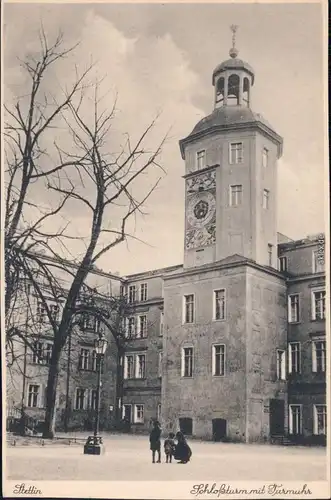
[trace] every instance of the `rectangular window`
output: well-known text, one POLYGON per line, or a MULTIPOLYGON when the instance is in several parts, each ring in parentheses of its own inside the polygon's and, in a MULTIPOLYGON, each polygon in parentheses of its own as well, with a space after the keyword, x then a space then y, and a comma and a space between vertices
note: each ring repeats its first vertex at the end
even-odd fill
POLYGON ((325 319, 325 297, 326 293, 325 290, 317 290, 312 292, 312 320, 320 320, 325 319))
POLYGON ((40 387, 39 385, 35 384, 29 384, 28 389, 28 402, 27 406, 30 407, 39 407, 40 387))
POLYGON ((104 325, 100 319, 96 318, 95 321, 95 325, 94 332, 97 334, 103 334, 104 332, 104 325))
POLYGON ((193 347, 186 347, 182 349, 182 377, 193 377, 193 347))
POLYGON ((129 317, 127 322, 128 328, 127 333, 129 338, 132 338, 136 336, 136 318, 134 317, 129 317))
POLYGON ((223 344, 212 345, 212 372, 213 376, 224 376, 225 374, 225 345, 223 344))
POLYGON ((325 435, 326 437, 327 429, 327 409, 326 405, 314 405, 314 418, 313 427, 314 427, 313 431, 315 435, 325 435))
POLYGON ((52 355, 52 347, 53 347, 51 343, 46 343, 44 346, 44 350, 43 354, 44 358, 44 363, 46 364, 50 364, 52 355))
POLYGON ((276 369, 277 379, 280 380, 286 380, 286 354, 285 350, 277 349, 276 354, 276 369))
POLYGON ((75 408, 76 410, 80 410, 87 409, 87 396, 88 394, 86 389, 78 388, 76 389, 75 408))
POLYGON ((120 285, 120 296, 123 297, 125 296, 125 287, 124 285, 120 285))
POLYGON ((324 247, 319 250, 313 251, 313 273, 317 273, 324 272, 325 270, 324 251, 324 247))
POLYGON ((96 389, 92 389, 90 395, 90 407, 92 410, 96 410, 97 408, 97 391, 96 389))
POLYGON ((200 150, 202 151, 198 151, 196 155, 197 163, 197 170, 201 170, 201 169, 205 168, 206 164, 206 151, 204 150, 200 150))
POLYGON ((85 312, 83 319, 83 329, 86 330, 95 331, 95 319, 93 315, 86 313, 85 312))
POLYGON ((300 373, 301 371, 301 355, 300 342, 292 342, 290 343, 289 344, 289 373, 300 373))
POLYGON ((284 272, 288 271, 287 270, 287 257, 284 256, 279 258, 279 271, 284 272))
POLYGON ((59 306, 56 304, 50 304, 49 307, 50 314, 53 320, 56 321, 58 320, 59 312, 59 306))
POLYGON ((312 342, 312 371, 316 373, 321 373, 326 371, 326 341, 324 340, 316 340, 312 342))
POLYGON ((35 363, 39 364, 43 364, 43 344, 44 343, 36 341, 38 342, 34 342, 33 347, 32 362, 35 363))
POLYGON ((217 320, 224 320, 225 318, 225 292, 224 288, 219 290, 215 290, 214 293, 214 319, 217 320))
POLYGON ((163 336, 164 322, 164 312, 161 311, 160 316, 160 336, 163 336))
POLYGON ((91 354, 91 370, 93 371, 97 371, 97 355, 95 350, 93 350, 91 354))
POLYGON ((147 301, 147 283, 142 283, 140 286, 140 301, 147 301))
POLYGON ((293 294, 288 296, 288 322, 291 323, 295 323, 299 322, 299 311, 300 313, 299 304, 299 295, 297 294, 293 294))
POLYGON ((89 360, 90 352, 88 349, 82 348, 81 347, 81 351, 79 361, 79 369, 82 370, 88 370, 89 368, 89 360))
POLYGON ((271 266, 272 266, 273 254, 273 246, 272 244, 268 244, 268 265, 271 266))
POLYGON ((194 321, 194 294, 184 295, 184 323, 193 323, 194 321))
POLYGON ((262 166, 267 169, 269 157, 269 152, 267 148, 263 148, 262 153, 262 166))
POLYGON ((126 355, 124 359, 124 378, 126 379, 130 379, 134 378, 134 356, 132 355, 126 355))
POLYGON ((162 378, 162 366, 163 356, 163 352, 161 351, 159 351, 158 356, 158 377, 162 378))
POLYGON ((161 404, 158 404, 157 407, 157 418, 159 422, 161 419, 161 404))
POLYGON ((270 194, 269 190, 264 189, 263 192, 263 208, 265 209, 269 209, 269 202, 270 194))
POLYGON ((146 355, 144 354, 139 354, 137 355, 136 356, 136 378, 143 379, 146 377, 146 355))
POLYGON ((300 435, 302 432, 302 418, 301 405, 289 405, 289 433, 292 435, 300 435))
POLYGON ((129 287, 129 303, 134 303, 136 300, 136 286, 134 285, 130 286, 129 287))
POLYGON ((231 185, 230 188, 230 206, 235 207, 233 206, 238 206, 242 204, 242 185, 231 185))
POLYGON ((230 146, 230 164, 235 164, 242 163, 243 161, 243 143, 241 142, 237 142, 235 143, 231 143, 230 146))
POLYGON ((37 304, 37 322, 41 323, 45 323, 47 319, 47 314, 46 309, 44 305, 41 301, 38 301, 37 304))
POLYGON ((140 404, 135 404, 134 407, 134 423, 139 424, 143 424, 144 422, 144 405, 140 404))
POLYGON ((137 333, 137 337, 140 338, 145 338, 147 335, 147 316, 145 315, 141 315, 143 316, 139 316, 139 329, 137 333))

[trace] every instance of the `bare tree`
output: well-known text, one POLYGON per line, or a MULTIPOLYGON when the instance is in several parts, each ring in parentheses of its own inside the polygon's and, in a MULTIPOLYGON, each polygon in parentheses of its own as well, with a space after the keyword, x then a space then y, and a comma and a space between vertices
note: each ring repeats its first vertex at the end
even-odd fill
MULTIPOLYGON (((115 115, 115 105, 110 109, 101 109, 103 100, 98 97, 100 82, 90 84, 87 79, 92 67, 88 67, 75 81, 69 89, 63 89, 60 100, 48 94, 42 82, 52 66, 71 52, 74 48, 64 49, 61 35, 50 47, 42 29, 40 36, 41 50, 39 58, 30 58, 21 64, 31 79, 31 85, 28 96, 18 97, 14 106, 6 108, 7 122, 5 127, 7 168, 6 231, 5 237, 6 309, 7 335, 16 330, 11 323, 13 304, 20 279, 24 278, 30 283, 36 296, 43 306, 53 333, 53 346, 48 375, 44 437, 54 437, 56 406, 56 391, 59 373, 61 356, 76 321, 83 313, 89 313, 105 324, 117 342, 119 358, 122 354, 122 332, 114 318, 97 305, 82 302, 81 298, 88 287, 85 281, 100 257, 128 238, 127 226, 130 219, 143 211, 144 204, 156 187, 160 179, 159 174, 152 184, 147 179, 152 169, 163 171, 158 162, 164 138, 152 152, 144 146, 155 124, 154 120, 133 143, 128 136, 117 152, 109 153, 111 128, 115 115), (73 236, 70 224, 66 222, 64 226, 56 229, 56 221, 75 205, 79 211, 86 212, 87 235, 83 237, 73 236), (50 149, 49 141, 43 139, 53 127, 60 127, 70 136, 70 148, 64 148, 54 140, 50 149), (40 197, 52 196, 57 202, 55 207, 41 210, 31 196, 37 183, 40 197), (58 320, 55 319, 44 291, 45 287, 55 300, 61 293, 65 298, 58 320), (80 240, 82 250, 78 258, 63 259, 63 250, 68 250, 68 241, 80 240), (144 174, 146 179, 144 192, 138 198, 135 194, 136 183, 144 174), (58 274, 65 274, 66 288, 65 295, 58 274), (92 90, 93 94, 87 113, 84 107, 92 90), (31 210, 38 214, 32 219, 31 210), (46 253, 40 256, 41 248, 46 253)), ((117 318, 121 315, 121 301, 117 301, 117 318)))

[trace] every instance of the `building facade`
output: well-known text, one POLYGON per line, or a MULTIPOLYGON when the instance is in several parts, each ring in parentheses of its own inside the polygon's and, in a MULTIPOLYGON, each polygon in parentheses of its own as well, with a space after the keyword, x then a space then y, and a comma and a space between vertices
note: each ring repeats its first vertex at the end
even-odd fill
MULTIPOLYGON (((104 363, 101 400, 104 428, 114 428, 114 406, 119 405, 121 415, 133 432, 147 432, 153 419, 160 419, 164 432, 181 429, 184 433, 198 438, 250 442, 262 442, 287 436, 299 442, 326 442, 326 342, 325 325, 326 303, 324 259, 325 249, 324 234, 295 241, 277 232, 277 161, 282 155, 282 139, 262 115, 250 109, 255 76, 253 68, 238 57, 238 51, 232 46, 229 59, 217 66, 212 75, 214 91, 214 108, 211 114, 201 120, 187 137, 180 141, 180 151, 185 164, 185 224, 183 264, 119 278, 108 276, 113 285, 112 294, 120 293, 127 298, 128 312, 124 318, 125 344, 124 353, 119 362, 123 370, 118 371, 116 345, 110 340, 104 363), (115 394, 120 371, 123 379, 121 398, 117 400, 115 394)), ((70 398, 70 427, 80 428, 93 417, 96 378, 93 367, 93 329, 89 332, 85 324, 83 341, 81 336, 74 350, 78 356, 74 375, 63 368, 63 377, 59 384, 59 422, 70 398)), ((33 413, 36 400, 30 383, 24 394, 26 411, 33 413)), ((34 375, 40 382, 47 367, 36 366, 34 375)))

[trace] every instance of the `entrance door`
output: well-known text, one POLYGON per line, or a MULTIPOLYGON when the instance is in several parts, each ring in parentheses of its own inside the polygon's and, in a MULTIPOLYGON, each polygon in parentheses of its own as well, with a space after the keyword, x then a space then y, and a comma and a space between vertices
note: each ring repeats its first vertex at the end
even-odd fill
POLYGON ((192 435, 193 426, 192 419, 190 418, 179 418, 179 424, 180 430, 183 434, 188 436, 192 435))
POLYGON ((227 423, 225 419, 217 418, 212 420, 212 427, 213 437, 214 441, 220 441, 224 438, 226 437, 226 431, 227 423))
POLYGON ((269 417, 270 429, 270 435, 273 436, 280 435, 284 435, 284 425, 285 409, 285 405, 283 400, 275 399, 270 399, 270 413, 269 417))
POLYGON ((124 404, 123 407, 123 419, 127 422, 131 423, 132 413, 132 406, 129 404, 124 404))

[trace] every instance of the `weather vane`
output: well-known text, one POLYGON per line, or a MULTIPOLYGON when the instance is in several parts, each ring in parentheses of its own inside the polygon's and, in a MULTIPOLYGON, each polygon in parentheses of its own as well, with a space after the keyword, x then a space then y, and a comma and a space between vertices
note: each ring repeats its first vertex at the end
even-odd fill
POLYGON ((231 57, 233 58, 237 57, 238 53, 238 51, 235 46, 236 40, 236 33, 238 29, 238 26, 233 24, 230 27, 230 28, 232 32, 232 47, 229 52, 231 57))

